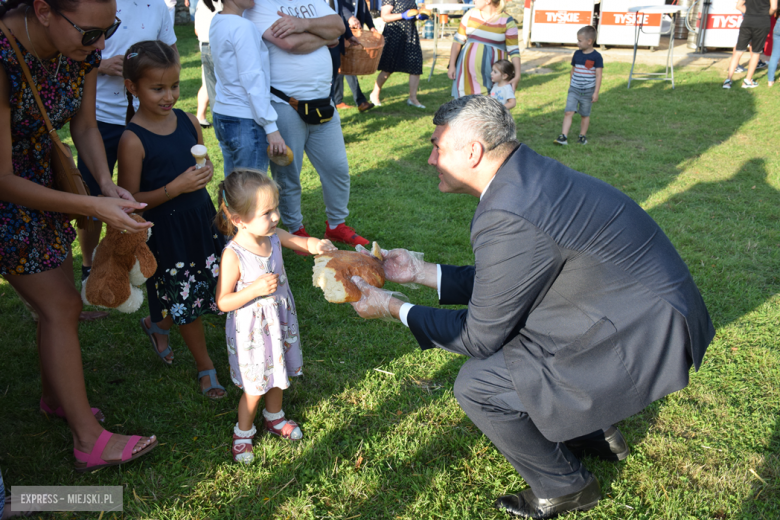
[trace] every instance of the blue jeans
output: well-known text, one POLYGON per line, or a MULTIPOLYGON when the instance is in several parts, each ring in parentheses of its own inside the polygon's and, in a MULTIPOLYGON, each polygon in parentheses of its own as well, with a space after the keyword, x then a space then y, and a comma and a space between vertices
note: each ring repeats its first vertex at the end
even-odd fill
POLYGON ((773 34, 772 54, 768 63, 768 70, 767 75, 768 81, 773 82, 775 81, 775 74, 780 56, 780 22, 775 27, 773 34))
POLYGON ((267 154, 268 141, 264 129, 253 120, 224 115, 212 112, 213 120, 213 126, 223 154, 224 174, 226 178, 236 168, 249 168, 267 172, 269 164, 269 158, 267 154))

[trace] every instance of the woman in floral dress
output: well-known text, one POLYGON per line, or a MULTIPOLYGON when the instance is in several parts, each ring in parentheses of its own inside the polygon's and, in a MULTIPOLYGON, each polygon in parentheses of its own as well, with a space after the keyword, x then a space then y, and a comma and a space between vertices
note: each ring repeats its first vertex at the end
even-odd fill
POLYGON ((112 183, 95 117, 95 99, 97 68, 105 37, 116 31, 116 4, 112 1, 50 0, 26 4, 16 0, 0 3, 0 17, 9 30, 0 39, 0 182, 0 274, 33 308, 38 315, 37 336, 42 376, 41 408, 67 420, 73 435, 76 469, 81 471, 124 462, 146 454, 158 444, 154 437, 127 437, 106 432, 98 422, 103 413, 89 406, 84 380, 78 333, 78 321, 83 303, 73 281, 73 261, 70 246, 76 235, 64 213, 94 216, 114 227, 132 232, 145 231, 149 224, 138 224, 124 213, 144 207, 112 183), (55 128, 60 128, 69 122, 73 141, 82 158, 95 173, 106 198, 86 197, 55 191, 50 164, 52 142, 16 55, 8 38, 14 36, 55 128), (100 29, 81 30, 81 26, 100 29))
POLYGON ((494 85, 490 77, 493 64, 500 60, 510 60, 515 68, 515 77, 509 82, 515 91, 520 78, 520 67, 521 63, 518 42, 518 31, 517 24, 511 16, 503 12, 504 4, 503 0, 475 0, 474 5, 462 18, 452 45, 447 77, 453 80, 452 94, 454 98, 475 94, 488 94, 494 85))

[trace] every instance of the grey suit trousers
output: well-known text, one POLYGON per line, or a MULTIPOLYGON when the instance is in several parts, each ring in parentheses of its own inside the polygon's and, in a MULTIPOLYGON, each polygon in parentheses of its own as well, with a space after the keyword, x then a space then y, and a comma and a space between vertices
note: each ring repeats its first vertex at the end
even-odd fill
POLYGON ((562 442, 551 442, 541 434, 527 413, 515 388, 505 362, 502 349, 486 359, 471 358, 461 369, 454 385, 454 393, 462 409, 481 431, 485 434, 530 486, 536 496, 542 498, 554 498, 578 491, 584 487, 590 474, 562 442))

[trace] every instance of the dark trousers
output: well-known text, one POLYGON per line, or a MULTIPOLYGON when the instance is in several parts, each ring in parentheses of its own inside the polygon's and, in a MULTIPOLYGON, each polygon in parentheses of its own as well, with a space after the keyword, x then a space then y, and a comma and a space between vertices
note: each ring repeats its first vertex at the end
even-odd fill
POLYGON ((346 80, 352 93, 354 101, 356 106, 366 102, 367 100, 360 87, 357 77, 352 75, 345 76, 337 73, 332 82, 331 97, 336 105, 343 102, 344 94, 344 86, 343 81, 346 77, 346 80))
MULTIPOLYGON (((486 359, 471 359, 461 368, 454 386, 454 393, 462 409, 475 424, 491 441, 529 485, 536 496, 542 498, 554 498, 578 491, 584 487, 590 474, 587 470, 563 443, 550 442, 539 431, 527 413, 515 388, 505 362, 502 350, 486 359)), ((604 433, 595 432, 585 437, 604 433)))
MULTIPOLYGON (((107 159, 109 171, 113 173, 114 168, 117 161, 118 146, 121 137, 125 129, 125 125, 116 125, 97 121, 98 129, 102 137, 107 159)), ((77 162, 77 166, 82 176, 90 191, 90 195, 96 196, 102 193, 97 182, 79 155, 77 162)))

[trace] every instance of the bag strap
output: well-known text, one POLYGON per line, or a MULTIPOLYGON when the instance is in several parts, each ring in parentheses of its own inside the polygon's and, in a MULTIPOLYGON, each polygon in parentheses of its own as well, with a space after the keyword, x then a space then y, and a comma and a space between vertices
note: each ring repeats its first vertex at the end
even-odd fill
MULTIPOLYGON (((0 29, 8 39, 14 51, 32 92, 41 113, 43 117, 52 141, 65 152, 66 148, 60 139, 49 118, 44 105, 40 97, 35 83, 33 80, 31 73, 17 44, 14 36, 1 19, 0 21, 0 29)), ((67 155, 73 157, 69 148, 67 148, 67 155)))
POLYGON ((283 92, 271 86, 270 88, 270 92, 284 101, 289 103, 292 98, 288 96, 283 92))

